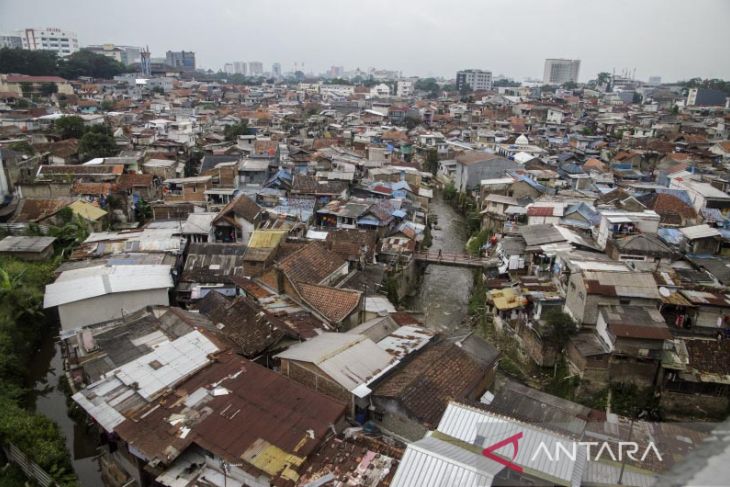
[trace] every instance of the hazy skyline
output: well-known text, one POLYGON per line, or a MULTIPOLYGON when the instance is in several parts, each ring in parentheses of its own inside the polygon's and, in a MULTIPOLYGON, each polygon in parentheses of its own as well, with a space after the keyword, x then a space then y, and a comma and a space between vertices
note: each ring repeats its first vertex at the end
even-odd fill
POLYGON ((204 1, 130 1, 114 3, 73 0, 0 0, 0 34, 28 27, 58 27, 77 32, 80 45, 108 43, 149 46, 153 57, 163 57, 167 50, 195 50, 197 66, 217 70, 232 61, 262 61, 268 72, 273 62, 280 62, 284 71, 291 71, 296 63, 304 63, 304 72, 322 72, 334 64, 350 69, 375 67, 402 71, 404 75, 453 77, 458 69, 483 68, 521 80, 526 77, 542 78, 545 57, 581 59, 580 81, 588 81, 601 71, 635 69, 638 80, 656 75, 669 82, 694 77, 730 79, 730 30, 725 26, 730 18, 730 1, 724 0, 524 0, 520 1, 496 0, 441 2, 426 0, 326 0, 204 1))

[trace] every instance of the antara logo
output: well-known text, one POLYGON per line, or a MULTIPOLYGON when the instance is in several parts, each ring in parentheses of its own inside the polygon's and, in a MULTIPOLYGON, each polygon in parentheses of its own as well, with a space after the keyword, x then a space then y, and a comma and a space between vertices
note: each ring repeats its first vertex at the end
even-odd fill
MULTIPOLYGON (((585 450, 587 461, 599 461, 607 457, 616 462, 622 462, 627 459, 637 462, 644 462, 650 455, 662 463, 663 457, 656 445, 653 441, 644 446, 637 443, 620 441, 615 443, 607 442, 562 442, 558 441, 550 446, 541 441, 533 453, 529 461, 533 462, 539 457, 544 456, 551 462, 560 461, 564 457, 572 461, 576 461, 579 449, 585 450)), ((519 473, 523 473, 523 467, 513 463, 519 451, 519 440, 523 439, 524 434, 520 432, 482 449, 482 454, 486 457, 519 473), (511 461, 506 459, 507 455, 501 456, 494 452, 508 445, 512 445, 511 461)))
POLYGON ((492 452, 512 443, 513 451, 512 460, 515 460, 519 449, 519 440, 523 437, 523 433, 520 432, 496 443, 484 449, 482 453, 485 457, 489 458, 519 473, 523 473, 523 468, 497 455, 492 452))

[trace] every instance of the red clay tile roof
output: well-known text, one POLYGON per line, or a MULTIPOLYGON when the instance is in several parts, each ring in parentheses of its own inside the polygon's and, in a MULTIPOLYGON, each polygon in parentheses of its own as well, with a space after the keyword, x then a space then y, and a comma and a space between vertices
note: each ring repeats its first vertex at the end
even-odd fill
POLYGON ((70 193, 80 195, 110 195, 112 191, 113 187, 112 183, 105 183, 85 182, 75 181, 70 193))
POLYGON ((387 397, 397 399, 408 412, 428 427, 436 427, 449 401, 463 399, 470 395, 485 376, 487 369, 482 367, 457 345, 446 341, 430 346, 420 352, 411 360, 395 371, 374 389, 374 396, 387 397))
POLYGON ((347 183, 343 181, 318 181, 315 176, 296 174, 293 179, 291 192, 294 194, 331 195, 341 194, 347 187, 347 183))
POLYGON ((301 298, 316 311, 322 315, 331 323, 340 323, 357 310, 360 304, 362 293, 358 291, 304 283, 297 283, 297 290, 301 298))
POLYGON ((127 174, 122 174, 119 178, 117 182, 118 188, 124 190, 131 189, 137 187, 147 187, 151 186, 154 176, 153 174, 137 174, 129 173, 127 174))
POLYGON ((72 202, 71 200, 57 199, 30 199, 22 198, 19 203, 16 212, 11 221, 16 223, 37 222, 51 216, 72 202))
POLYGON ((695 210, 680 199, 673 195, 665 193, 656 193, 647 197, 639 199, 647 208, 653 210, 660 215, 679 215, 686 218, 696 218, 697 214, 695 210))
POLYGON ((527 216, 553 216, 554 207, 550 206, 545 207, 537 206, 532 206, 527 209, 527 216))
POLYGON ((243 218, 247 221, 253 223, 259 214, 264 211, 254 200, 245 195, 241 194, 222 209, 213 221, 213 223, 217 223, 224 218, 230 218, 234 215, 243 218))
POLYGON ((685 342, 689 357, 689 366, 696 371, 707 374, 730 375, 730 340, 685 340, 685 342))
POLYGON ((331 275, 346 263, 342 257, 333 252, 327 250, 322 242, 313 242, 282 259, 277 265, 293 283, 305 283, 318 284, 331 275))

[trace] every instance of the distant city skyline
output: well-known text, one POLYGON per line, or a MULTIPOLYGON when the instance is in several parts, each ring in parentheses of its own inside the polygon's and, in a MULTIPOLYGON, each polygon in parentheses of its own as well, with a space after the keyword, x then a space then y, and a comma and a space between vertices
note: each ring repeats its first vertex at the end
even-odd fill
POLYGON ((154 57, 161 57, 168 51, 195 51, 197 67, 218 71, 235 60, 261 60, 267 72, 275 61, 285 73, 297 68, 305 72, 325 73, 333 66, 344 66, 346 71, 373 68, 402 71, 405 76, 437 76, 452 79, 461 69, 480 69, 503 74, 520 81, 526 78, 541 79, 546 58, 581 59, 579 82, 594 78, 599 71, 635 72, 638 80, 660 75, 665 83, 694 77, 730 79, 730 58, 723 52, 730 43, 730 31, 724 26, 730 16, 730 2, 722 0, 700 0, 689 5, 681 0, 661 0, 596 2, 583 0, 465 1, 447 5, 432 0, 388 2, 384 0, 361 2, 314 0, 307 2, 276 0, 261 2, 210 0, 202 13, 198 4, 188 1, 151 3, 134 0, 119 4, 78 0, 3 0, 0 4, 0 34, 8 34, 29 27, 56 27, 76 32, 81 46, 111 43, 149 47, 154 57), (378 21, 368 23, 367 35, 361 30, 368 17, 378 21))

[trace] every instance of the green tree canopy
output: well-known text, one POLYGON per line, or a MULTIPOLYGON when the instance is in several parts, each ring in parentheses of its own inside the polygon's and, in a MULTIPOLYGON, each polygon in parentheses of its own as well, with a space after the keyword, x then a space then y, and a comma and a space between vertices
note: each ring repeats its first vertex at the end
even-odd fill
POLYGON ((81 49, 59 62, 59 74, 65 78, 74 79, 83 76, 87 76, 95 78, 110 79, 117 75, 121 74, 128 71, 127 67, 117 61, 106 56, 97 54, 85 49, 81 49))
POLYGON ((82 118, 78 116, 65 116, 56 120, 53 125, 55 130, 63 139, 74 138, 81 138, 85 131, 84 122, 82 118))
POLYGON ((252 131, 248 127, 247 122, 240 122, 240 123, 228 126, 226 126, 224 130, 224 135, 227 141, 236 141, 239 135, 251 135, 252 131))
POLYGON ((79 144, 79 152, 83 160, 88 160, 99 157, 111 157, 116 155, 119 151, 114 137, 106 133, 99 131, 92 131, 90 130, 81 137, 79 144))
POLYGON ((7 73, 17 73, 38 76, 59 76, 69 79, 74 79, 80 76, 109 79, 119 74, 129 71, 128 67, 106 56, 94 53, 88 50, 83 49, 65 58, 59 58, 54 51, 33 51, 20 49, 2 48, 0 52, 0 72, 7 73))
POLYGON ((0 51, 0 72, 5 73, 17 73, 29 75, 57 75, 57 70, 58 58, 55 52, 51 51, 32 51, 15 48, 2 48, 0 51))

